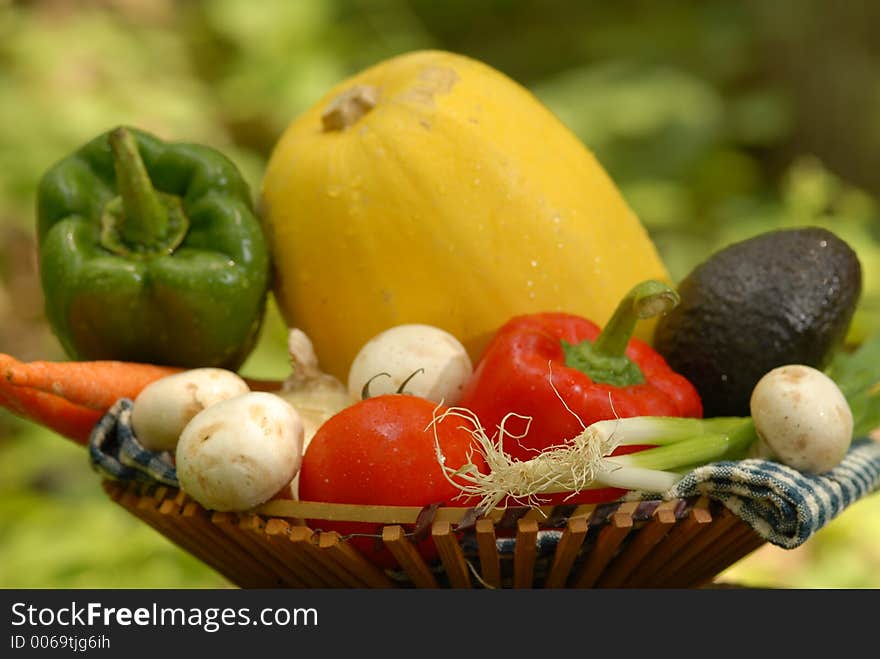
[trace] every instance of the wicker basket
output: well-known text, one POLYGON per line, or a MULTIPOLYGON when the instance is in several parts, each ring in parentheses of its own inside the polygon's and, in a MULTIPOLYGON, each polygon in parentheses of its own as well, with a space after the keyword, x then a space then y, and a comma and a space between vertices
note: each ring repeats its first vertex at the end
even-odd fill
POLYGON ((180 491, 162 486, 104 481, 103 487, 111 499, 241 588, 689 588, 707 585, 719 573, 766 542, 720 503, 706 498, 538 508, 508 508, 476 520, 465 520, 465 508, 422 509, 407 507, 361 506, 278 500, 245 515, 208 511, 180 491), (385 570, 373 564, 336 532, 309 529, 303 519, 372 522, 382 526, 380 541, 391 552, 399 568, 385 570), (433 538, 440 557, 436 563, 426 563, 411 540, 413 526, 433 538))

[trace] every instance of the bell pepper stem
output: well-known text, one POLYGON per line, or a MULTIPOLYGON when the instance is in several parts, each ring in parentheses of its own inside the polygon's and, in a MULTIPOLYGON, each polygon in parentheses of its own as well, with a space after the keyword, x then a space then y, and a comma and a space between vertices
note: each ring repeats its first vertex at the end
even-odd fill
POLYGON ((666 312, 679 303, 679 297, 676 291, 666 284, 655 280, 647 280, 633 287, 621 301, 595 341, 585 341, 574 345, 562 342, 566 365, 587 374, 593 381, 606 383, 615 386, 627 386, 644 383, 644 377, 638 365, 627 357, 625 353, 637 321, 666 312))
POLYGON ((647 280, 637 285, 623 298, 597 338, 592 344, 594 351, 607 356, 623 356, 638 320, 652 317, 670 310, 678 304, 679 297, 676 291, 664 283, 654 280, 647 280))
POLYGON ((154 245, 161 242, 167 234, 169 221, 168 212, 154 189, 133 136, 125 127, 119 127, 110 132, 109 139, 112 152, 117 181, 117 187, 122 205, 122 212, 117 219, 117 228, 122 241, 130 245, 154 245))

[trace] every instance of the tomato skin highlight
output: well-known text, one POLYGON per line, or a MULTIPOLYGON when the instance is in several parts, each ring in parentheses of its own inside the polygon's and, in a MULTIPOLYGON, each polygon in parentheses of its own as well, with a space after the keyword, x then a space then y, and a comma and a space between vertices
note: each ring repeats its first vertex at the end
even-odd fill
MULTIPOLYGON (((323 424, 312 439, 305 453, 299 475, 299 496, 301 500, 364 505, 421 506, 440 504, 447 506, 472 506, 475 500, 459 498, 460 490, 446 479, 435 451, 435 432, 447 466, 457 468, 471 461, 485 472, 485 461, 474 451, 472 434, 454 417, 430 427, 434 418, 446 409, 431 401, 406 394, 388 394, 360 401, 336 414, 323 424)), ((396 561, 376 538, 355 536, 348 540, 369 559, 383 567, 397 567, 396 561)), ((313 529, 338 531, 341 535, 358 534, 381 536, 381 524, 308 520, 313 529)), ((437 553, 429 536, 417 545, 426 560, 434 560, 437 553)))

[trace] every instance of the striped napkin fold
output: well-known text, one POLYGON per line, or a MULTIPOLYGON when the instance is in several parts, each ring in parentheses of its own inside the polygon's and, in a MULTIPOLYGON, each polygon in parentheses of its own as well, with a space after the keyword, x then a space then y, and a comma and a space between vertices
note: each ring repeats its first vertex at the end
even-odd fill
POLYGON ((172 456, 167 452, 154 452, 144 447, 136 438, 131 422, 132 400, 123 397, 117 401, 97 423, 90 436, 89 445, 89 457, 92 468, 107 479, 121 481, 157 482, 175 488, 180 488, 172 456))
POLYGON ((718 462, 699 467, 688 473, 672 488, 662 495, 663 499, 682 498, 703 495, 719 501, 753 528, 759 535, 772 544, 789 549, 800 545, 854 502, 880 488, 880 442, 865 438, 855 439, 842 462, 832 470, 820 475, 807 474, 781 464, 764 459, 718 462))

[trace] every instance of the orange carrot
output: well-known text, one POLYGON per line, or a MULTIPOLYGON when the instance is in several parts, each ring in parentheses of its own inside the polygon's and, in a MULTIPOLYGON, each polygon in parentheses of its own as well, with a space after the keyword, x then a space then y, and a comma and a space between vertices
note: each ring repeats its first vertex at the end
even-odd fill
MULTIPOLYGON (((66 437, 83 444, 87 443, 92 429, 106 411, 120 398, 134 399, 149 384, 163 377, 181 372, 182 368, 140 363, 107 360, 101 361, 77 361, 63 362, 41 361, 22 362, 7 354, 0 353, 0 405, 16 415, 38 423, 66 437)), ((263 380, 246 380, 252 390, 273 391, 281 388, 282 382, 263 380)))
POLYGON ((160 378, 180 372, 181 368, 139 363, 106 360, 102 361, 82 361, 60 362, 43 361, 21 362, 8 355, 0 353, 0 376, 9 386, 43 392, 66 400, 78 406, 104 412, 120 398, 135 398, 144 387, 160 378))
POLYGON ((37 423, 81 444, 87 444, 92 429, 108 409, 120 398, 135 398, 142 389, 159 378, 179 372, 180 368, 116 361, 55 362, 45 361, 22 362, 9 355, 0 353, 0 404, 14 414, 37 423))
POLYGON ((63 436, 83 445, 87 444, 92 429, 102 416, 103 412, 79 406, 64 399, 44 392, 10 385, 5 379, 0 378, 0 405, 15 415, 37 423, 63 436))

